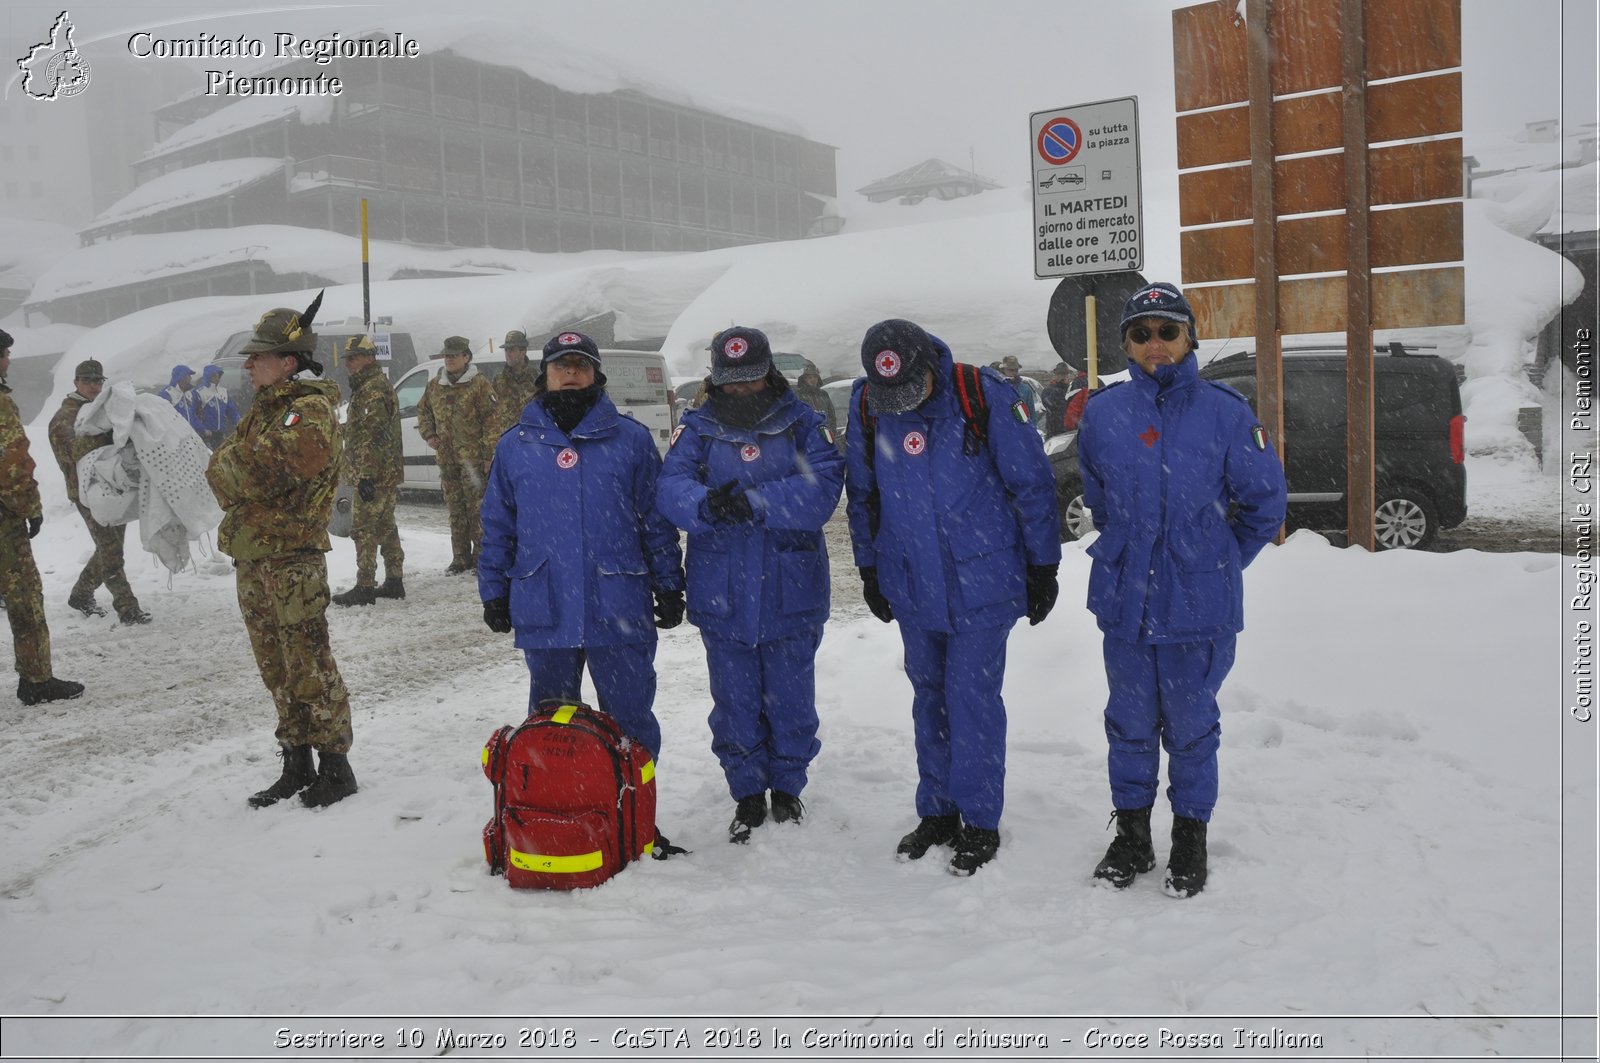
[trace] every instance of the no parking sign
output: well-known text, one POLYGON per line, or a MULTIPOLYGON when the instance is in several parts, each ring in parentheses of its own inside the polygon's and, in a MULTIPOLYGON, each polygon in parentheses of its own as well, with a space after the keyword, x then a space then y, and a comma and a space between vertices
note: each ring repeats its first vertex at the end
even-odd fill
POLYGON ((1032 113, 1031 118, 1035 259, 1035 277, 1043 278, 1142 269, 1142 189, 1140 180, 1136 98, 1129 97, 1032 113))

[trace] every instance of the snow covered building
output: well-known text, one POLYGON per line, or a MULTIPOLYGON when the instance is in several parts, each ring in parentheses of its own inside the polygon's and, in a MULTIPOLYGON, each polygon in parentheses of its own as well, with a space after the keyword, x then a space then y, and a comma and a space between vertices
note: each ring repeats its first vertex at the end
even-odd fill
POLYGON ((415 60, 340 59, 321 69, 304 59, 274 68, 273 73, 324 73, 339 76, 345 88, 338 97, 253 97, 238 101, 195 93, 156 110, 159 142, 135 165, 138 203, 117 203, 82 231, 87 242, 125 234, 270 222, 357 234, 360 198, 368 198, 372 237, 412 244, 559 251, 600 249, 686 251, 801 237, 821 208, 814 197, 835 195, 834 148, 806 138, 771 116, 730 115, 660 91, 656 96, 592 65, 574 70, 571 50, 559 49, 559 61, 543 62, 536 47, 510 49, 499 34, 469 31, 415 60), (161 196, 144 189, 159 180, 167 185, 161 196))
POLYGON ((873 203, 897 199, 910 206, 929 197, 942 200, 950 200, 1002 187, 999 183, 970 171, 962 169, 937 158, 930 158, 912 167, 870 183, 856 191, 873 203))

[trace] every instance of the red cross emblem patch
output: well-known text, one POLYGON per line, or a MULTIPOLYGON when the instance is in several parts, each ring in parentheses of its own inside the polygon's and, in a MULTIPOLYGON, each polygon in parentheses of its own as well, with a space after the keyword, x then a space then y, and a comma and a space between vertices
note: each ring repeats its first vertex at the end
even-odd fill
POLYGON ((560 346, 567 346, 579 344, 582 341, 578 334, 569 332, 560 335, 557 341, 560 346))
POLYGON ((752 462, 760 458, 761 450, 759 446, 753 443, 744 445, 740 451, 741 459, 746 462, 752 462))
POLYGON ((1161 434, 1155 429, 1153 425, 1148 425, 1146 431, 1137 437, 1145 444, 1147 448, 1152 447, 1161 434))
POLYGON ((919 431, 914 430, 907 433, 903 439, 901 448, 909 455, 916 456, 922 454, 926 448, 926 440, 924 435, 919 431))
POLYGON ((556 464, 563 469, 570 469, 578 463, 579 457, 576 451, 569 447, 561 449, 556 458, 556 464))
POLYGON ((875 366, 880 376, 891 379, 897 376, 901 369, 903 364, 900 356, 895 351, 887 349, 879 352, 875 359, 875 366))
POLYGON ((669 442, 669 448, 676 443, 683 432, 685 426, 680 423, 672 432, 669 442))
POLYGON ((733 337, 724 344, 724 353, 727 357, 737 360, 745 356, 749 349, 749 343, 742 337, 733 337))

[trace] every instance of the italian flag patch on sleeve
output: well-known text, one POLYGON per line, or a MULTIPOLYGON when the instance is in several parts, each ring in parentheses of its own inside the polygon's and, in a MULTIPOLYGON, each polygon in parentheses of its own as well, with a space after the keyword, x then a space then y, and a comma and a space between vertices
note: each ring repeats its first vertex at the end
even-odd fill
POLYGON ((1263 426, 1257 424, 1251 430, 1251 435, 1252 441, 1258 451, 1266 451, 1268 442, 1267 434, 1263 426))
POLYGON ((285 414, 282 420, 283 427, 292 427, 298 424, 301 420, 301 416, 298 412, 291 410, 285 414))
POLYGON ((819 434, 830 444, 836 445, 836 438, 834 433, 824 425, 818 427, 819 434))
POLYGON ((1011 408, 1012 412, 1018 422, 1026 424, 1031 422, 1031 416, 1027 407, 1024 401, 1018 399, 1011 408))

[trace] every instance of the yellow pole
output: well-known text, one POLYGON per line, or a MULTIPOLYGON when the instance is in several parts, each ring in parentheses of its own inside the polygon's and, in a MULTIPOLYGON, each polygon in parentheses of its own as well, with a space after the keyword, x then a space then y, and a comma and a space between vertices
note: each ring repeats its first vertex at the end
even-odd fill
POLYGON ((1097 333, 1097 300, 1092 292, 1085 296, 1086 335, 1087 354, 1085 370, 1087 377, 1087 387, 1092 390, 1097 387, 1098 368, 1097 363, 1098 340, 1097 333))
POLYGON ((362 261, 363 309, 364 330, 370 334, 371 328, 369 256, 368 239, 368 201, 364 196, 360 202, 361 257, 362 261))

